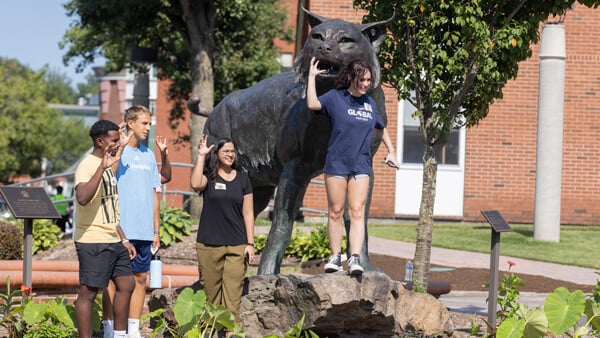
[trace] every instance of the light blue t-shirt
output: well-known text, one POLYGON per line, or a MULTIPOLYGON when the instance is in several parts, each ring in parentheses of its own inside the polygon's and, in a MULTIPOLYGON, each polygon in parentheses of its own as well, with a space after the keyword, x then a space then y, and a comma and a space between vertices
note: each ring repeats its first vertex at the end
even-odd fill
POLYGON ((121 156, 116 174, 118 185, 121 222, 121 226, 127 238, 137 240, 153 240, 154 233, 153 221, 154 223, 154 198, 155 190, 161 187, 160 177, 157 166, 154 153, 145 146, 140 144, 139 149, 128 146, 126 146, 121 156))

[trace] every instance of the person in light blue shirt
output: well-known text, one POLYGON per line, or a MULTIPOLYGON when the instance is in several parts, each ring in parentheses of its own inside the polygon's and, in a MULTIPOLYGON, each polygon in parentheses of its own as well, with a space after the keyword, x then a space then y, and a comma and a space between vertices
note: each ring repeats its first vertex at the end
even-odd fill
MULTIPOLYGON (((150 132, 151 122, 151 112, 144 106, 136 105, 126 110, 125 117, 125 126, 130 137, 129 141, 120 154, 116 175, 118 187, 122 192, 119 197, 119 203, 121 214, 121 227, 130 243, 136 248, 137 254, 131 265, 135 281, 135 288, 132 295, 128 321, 128 337, 140 337, 139 328, 139 322, 143 310, 146 292, 146 283, 153 254, 160 248, 160 225, 159 214, 161 185, 171 180, 171 170, 170 163, 167 157, 167 145, 164 138, 157 137, 156 142, 161 154, 162 166, 159 174, 154 152, 145 145, 150 132)), ((109 313, 104 316, 105 333, 110 331, 111 317, 109 313)), ((111 289, 108 293, 110 298, 111 289)))

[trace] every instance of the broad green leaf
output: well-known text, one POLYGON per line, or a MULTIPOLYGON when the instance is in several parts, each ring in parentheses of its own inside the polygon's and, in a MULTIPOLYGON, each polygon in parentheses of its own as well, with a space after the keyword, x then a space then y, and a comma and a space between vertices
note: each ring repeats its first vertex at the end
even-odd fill
POLYGON ((600 330, 600 304, 596 302, 595 302, 591 299, 586 299, 585 306, 585 314, 592 327, 597 330, 600 330))
POLYGON ((565 287, 559 287, 546 298, 544 305, 544 310, 546 314, 551 331, 557 335, 564 333, 578 321, 581 317, 585 307, 585 298, 583 293, 581 290, 577 290, 571 293, 565 287))
POLYGON ((62 323, 65 327, 70 328, 74 328, 74 323, 69 313, 68 313, 66 305, 57 300, 53 300, 49 305, 49 309, 53 316, 55 318, 62 323))
POLYGON ((539 307, 536 307, 532 309, 528 309, 526 305, 521 307, 526 310, 525 315, 524 313, 525 327, 523 333, 523 337, 528 338, 539 338, 544 337, 548 329, 548 321, 545 313, 543 309, 539 307))
POLYGON ((29 302, 24 309, 23 315, 23 319, 27 324, 31 325, 43 321, 45 312, 48 307, 48 303, 43 303, 29 302))
POLYGON ((503 321, 500 325, 497 330, 496 337, 499 338, 522 338, 526 323, 524 320, 515 318, 509 318, 503 321))

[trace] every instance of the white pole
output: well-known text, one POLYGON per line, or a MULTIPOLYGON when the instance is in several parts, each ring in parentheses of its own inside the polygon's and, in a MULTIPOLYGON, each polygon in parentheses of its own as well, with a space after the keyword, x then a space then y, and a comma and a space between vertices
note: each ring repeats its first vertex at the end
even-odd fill
POLYGON ((555 242, 560 242, 561 187, 564 107, 565 61, 566 56, 565 41, 565 32, 563 23, 551 23, 544 25, 542 31, 540 53, 538 111, 535 199, 534 222, 534 239, 555 242))

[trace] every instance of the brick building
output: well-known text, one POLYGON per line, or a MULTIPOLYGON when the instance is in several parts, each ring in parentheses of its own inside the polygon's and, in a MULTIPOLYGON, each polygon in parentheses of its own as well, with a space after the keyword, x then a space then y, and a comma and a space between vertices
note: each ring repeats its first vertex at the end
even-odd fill
MULTIPOLYGON (((499 210, 509 223, 533 223, 535 183, 538 81, 539 71, 539 46, 532 46, 532 58, 520 64, 518 79, 509 82, 504 90, 504 98, 492 104, 488 115, 478 126, 453 132, 446 162, 438 166, 437 190, 434 214, 439 218, 470 221, 483 221, 479 210, 499 210)), ((600 58, 596 53, 600 48, 600 40, 594 36, 600 29, 600 11, 586 8, 577 4, 564 17, 567 52, 565 90, 561 219, 561 224, 596 224, 600 211, 600 178, 595 169, 600 165, 600 151, 597 147, 600 127, 600 117, 596 102, 600 81, 600 58)), ((411 142, 415 136, 415 121, 410 118, 411 107, 403 102, 398 102, 394 89, 385 88, 389 132, 396 145, 399 159, 403 159, 402 168, 396 172, 383 164, 384 151, 377 152, 374 161, 375 185, 370 213, 371 218, 417 218, 420 199, 422 166, 418 161, 418 154, 411 142)), ((311 0, 307 6, 314 13, 327 18, 338 18, 358 23, 362 20, 362 14, 354 10, 350 0, 311 0)), ((304 198, 304 207, 321 210, 327 209, 323 185, 312 184, 304 198)), ((298 30, 297 39, 304 41, 306 34, 306 18, 298 13, 298 0, 284 0, 289 12, 290 25, 296 26, 297 21, 305 30, 298 30)), ((169 109, 163 95, 158 95, 156 104, 157 118, 157 131, 166 136, 168 124, 162 114, 169 109)), ((189 171, 177 174, 170 188, 188 190, 189 171)), ((295 45, 277 42, 282 53, 288 60, 304 42, 295 45)), ((181 145, 181 161, 190 160, 189 145, 181 145)), ((158 92, 164 93, 165 84, 159 83, 158 92)))

